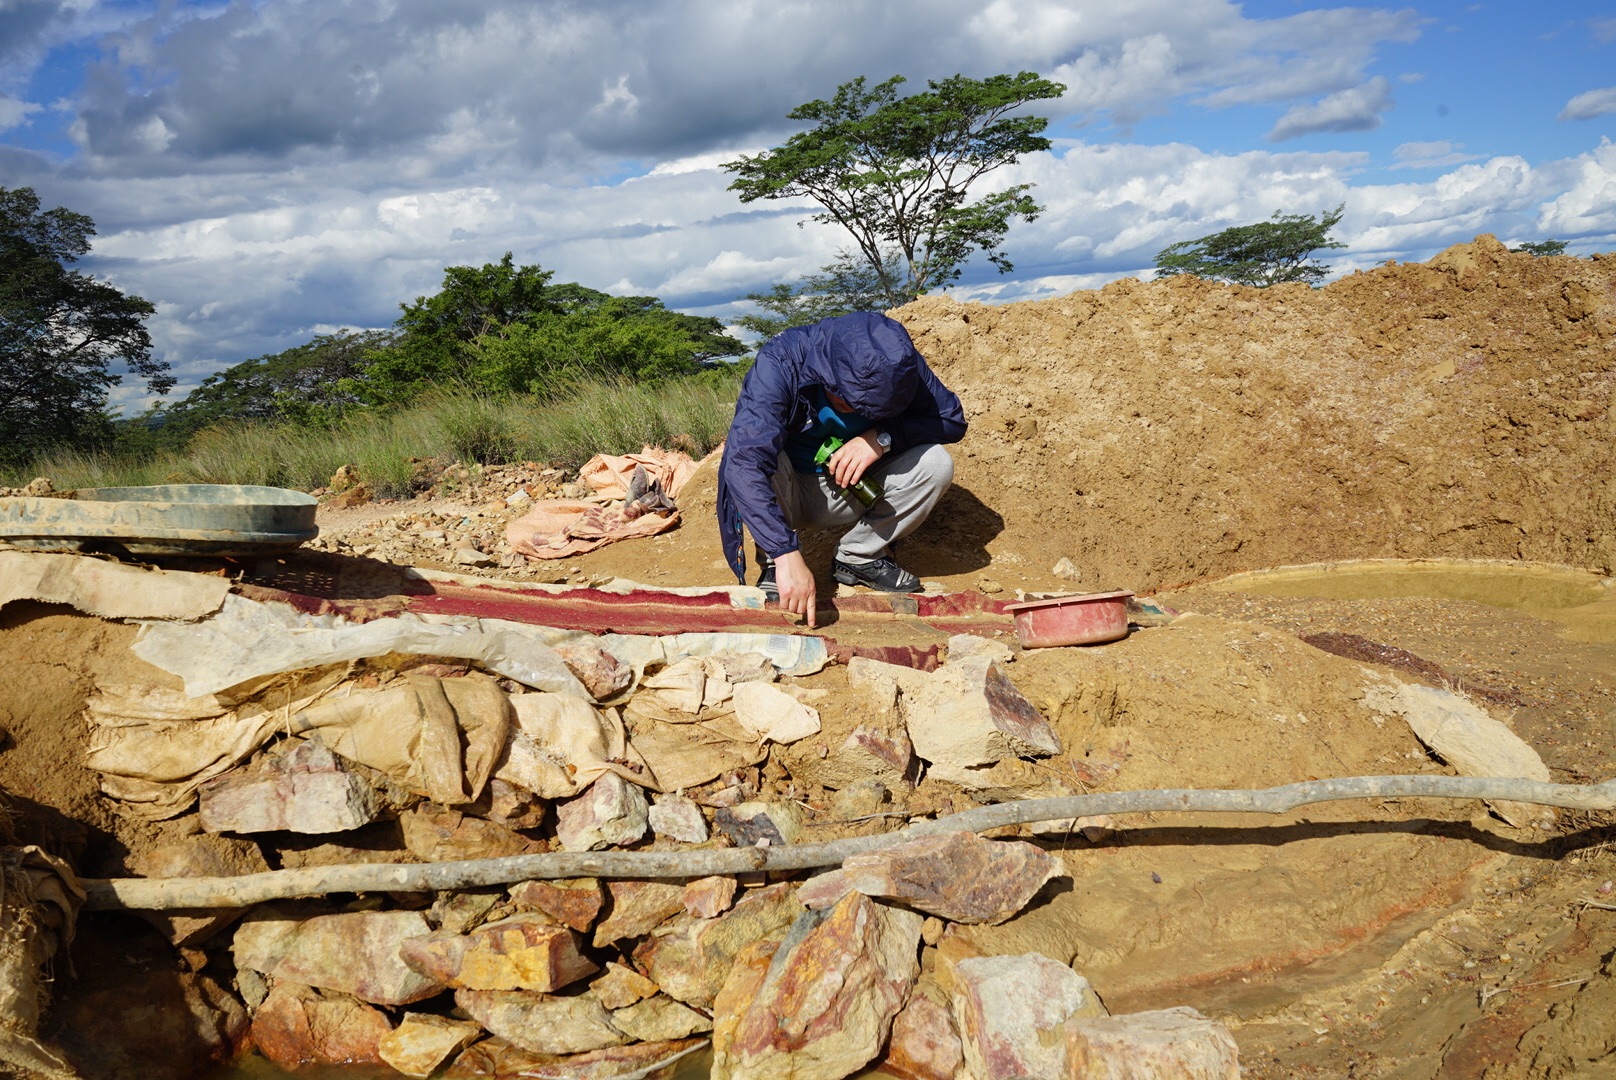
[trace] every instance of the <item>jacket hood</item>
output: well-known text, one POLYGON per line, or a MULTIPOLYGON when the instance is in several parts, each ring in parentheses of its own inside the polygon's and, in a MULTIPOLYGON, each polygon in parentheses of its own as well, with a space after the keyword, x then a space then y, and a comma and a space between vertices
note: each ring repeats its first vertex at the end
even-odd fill
POLYGON ((824 320, 806 328, 811 338, 807 351, 807 366, 818 379, 860 413, 874 420, 888 419, 902 413, 915 397, 920 381, 920 358, 905 328, 894 320, 880 313, 860 312, 824 320))

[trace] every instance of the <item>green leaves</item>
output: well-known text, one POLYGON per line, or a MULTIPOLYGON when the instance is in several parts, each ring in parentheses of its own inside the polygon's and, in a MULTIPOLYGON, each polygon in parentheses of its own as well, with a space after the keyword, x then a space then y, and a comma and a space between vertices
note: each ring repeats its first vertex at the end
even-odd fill
POLYGON ((670 311, 655 296, 617 297, 574 283, 550 284, 553 274, 536 266, 516 266, 508 252, 499 263, 446 269, 441 292, 403 306, 396 343, 375 353, 359 387, 366 401, 379 404, 409 401, 431 387, 454 383, 493 393, 550 393, 585 376, 606 374, 646 380, 696 372, 706 362, 745 351, 742 343, 724 333, 720 320, 670 311))
POLYGON ((1328 239, 1328 233, 1343 217, 1343 204, 1319 216, 1275 213, 1270 221, 1234 227, 1194 240, 1173 244, 1156 255, 1156 266, 1160 277, 1186 273, 1231 283, 1263 287, 1284 282, 1318 283, 1327 275, 1329 267, 1308 258, 1315 250, 1343 248, 1347 245, 1328 239))
POLYGON ((0 464, 17 463, 50 446, 88 448, 110 436, 110 422, 104 412, 108 389, 122 380, 110 367, 120 361, 158 394, 174 385, 166 362, 151 357, 151 341, 143 321, 156 310, 147 302, 67 267, 88 252, 95 229, 90 217, 60 208, 41 212, 37 195, 31 188, 0 189, 0 464))
POLYGON ((1028 154, 1050 149, 1044 117, 1009 115, 1028 102, 1058 97, 1066 87, 1028 72, 974 79, 959 75, 928 83, 928 90, 900 98, 901 75, 869 87, 862 76, 840 86, 831 99, 811 101, 794 109, 788 117, 815 124, 775 149, 726 163, 742 201, 809 197, 825 208, 809 220, 842 226, 852 234, 860 255, 878 280, 887 308, 959 278, 964 262, 979 249, 1004 273, 1012 267, 1000 246, 1013 220, 1034 218, 1040 209, 1023 184, 969 204, 968 190, 985 175, 1028 154))
POLYGON ((1509 250, 1530 254, 1536 257, 1546 257, 1564 254, 1568 242, 1552 239, 1524 242, 1509 250))

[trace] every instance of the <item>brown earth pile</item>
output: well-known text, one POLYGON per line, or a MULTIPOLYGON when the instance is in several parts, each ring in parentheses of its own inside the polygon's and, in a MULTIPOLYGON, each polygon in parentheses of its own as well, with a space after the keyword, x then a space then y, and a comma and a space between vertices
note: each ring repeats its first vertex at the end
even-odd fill
POLYGON ((1532 559, 1608 569, 1616 562, 1616 484, 1609 475, 1616 351, 1616 256, 1538 258, 1510 252, 1489 235, 1417 265, 1388 266, 1351 275, 1319 290, 1295 284, 1262 290, 1181 277, 1146 284, 1130 279, 1052 300, 991 308, 929 297, 896 312, 944 381, 961 395, 972 429, 956 454, 958 487, 973 496, 943 504, 937 548, 1012 554, 1041 572, 1064 554, 1077 562, 1084 583, 1148 589, 1262 566, 1353 557, 1499 557, 1532 559))
MULTIPOLYGON (((1158 589, 1268 566, 1365 557, 1531 559, 1611 571, 1616 564, 1616 483, 1608 474, 1616 416, 1609 408, 1616 379, 1616 255, 1540 258, 1510 252, 1488 235, 1419 264, 1384 266, 1314 289, 1297 284, 1258 290, 1181 277, 1146 284, 1133 279, 1047 301, 988 306, 927 297, 894 313, 966 408, 971 430, 955 451, 956 482, 924 529, 905 542, 899 558, 917 573, 950 589, 1073 588, 1049 571, 1063 555, 1079 568, 1078 588, 1158 589)), ((571 562, 584 572, 681 585, 728 581, 713 522, 715 474, 704 468, 679 496, 685 525, 654 542, 616 545, 571 562)), ((830 537, 805 542, 810 561, 828 567, 830 537)))

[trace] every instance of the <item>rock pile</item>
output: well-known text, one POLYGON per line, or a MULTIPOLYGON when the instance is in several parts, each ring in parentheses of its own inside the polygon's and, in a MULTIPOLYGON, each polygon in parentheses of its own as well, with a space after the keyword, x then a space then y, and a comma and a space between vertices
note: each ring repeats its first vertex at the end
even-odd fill
MULTIPOLYGON (((349 1063, 452 1078, 637 1076, 710 1046, 714 1077, 844 1078, 882 1059, 896 1075, 918 1078, 1096 1075, 1094 1061, 1147 1062, 1156 1075, 1235 1076, 1226 1032, 1193 1014, 1111 1019, 1082 975, 1044 956, 981 956, 953 927, 1007 922, 1066 876, 1061 860, 1031 842, 939 833, 859 855, 806 881, 703 876, 649 880, 529 880, 510 886, 327 897, 263 904, 249 910, 153 913, 154 926, 241 998, 251 1022, 243 1039, 284 1069, 349 1063)), ((820 741, 825 693, 784 677, 738 634, 736 651, 646 663, 617 658, 583 635, 503 659, 492 674, 465 660, 391 653, 253 680, 206 698, 109 689, 91 712, 117 721, 95 751, 110 792, 124 792, 142 816, 179 813, 174 840, 139 862, 148 876, 200 876, 365 862, 445 862, 539 852, 774 846, 898 828, 922 808, 914 787, 928 774, 965 793, 988 789, 1001 762, 1059 751, 1054 730, 1006 678, 1004 650, 961 638, 937 673, 856 660, 851 672, 864 721, 837 747, 820 741), (178 789, 171 799, 150 797, 164 783, 178 789)))

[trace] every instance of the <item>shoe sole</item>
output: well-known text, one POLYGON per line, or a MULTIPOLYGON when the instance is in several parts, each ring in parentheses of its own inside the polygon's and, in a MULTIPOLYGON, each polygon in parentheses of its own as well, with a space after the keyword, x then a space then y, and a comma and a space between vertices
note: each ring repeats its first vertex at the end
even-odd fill
POLYGON ((923 586, 917 581, 913 588, 903 588, 887 587, 864 579, 851 572, 836 568, 833 572, 833 578, 840 584, 851 586, 863 586, 879 591, 896 594, 913 594, 922 591, 923 586))

